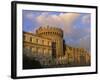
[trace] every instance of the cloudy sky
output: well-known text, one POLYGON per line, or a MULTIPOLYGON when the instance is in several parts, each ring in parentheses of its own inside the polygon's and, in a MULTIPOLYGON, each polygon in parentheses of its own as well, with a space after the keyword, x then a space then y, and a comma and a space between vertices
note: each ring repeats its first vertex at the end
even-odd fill
POLYGON ((87 13, 78 13, 62 12, 55 12, 39 11, 23 10, 23 14, 22 12, 23 18, 23 31, 30 32, 35 32, 36 29, 41 26, 45 26, 48 25, 61 28, 64 32, 64 39, 67 45, 69 45, 73 47, 81 47, 87 49, 90 53, 90 40, 91 36, 90 38, 91 32, 90 33, 91 25, 90 24, 91 20, 90 22, 91 18, 91 14, 87 13))

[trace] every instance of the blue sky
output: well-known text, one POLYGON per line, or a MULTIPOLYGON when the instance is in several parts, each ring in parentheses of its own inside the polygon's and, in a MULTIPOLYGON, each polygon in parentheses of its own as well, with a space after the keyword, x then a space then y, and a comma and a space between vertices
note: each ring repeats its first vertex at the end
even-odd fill
POLYGON ((23 31, 30 32, 35 32, 35 30, 41 26, 45 26, 48 25, 61 28, 64 32, 64 39, 67 45, 69 45, 73 47, 79 47, 84 48, 90 52, 90 40, 91 36, 90 38, 91 32, 90 33, 91 27, 91 14, 87 13, 78 13, 62 12, 55 12, 39 11, 25 10, 24 9, 22 13, 23 17, 22 16, 23 20, 23 31))

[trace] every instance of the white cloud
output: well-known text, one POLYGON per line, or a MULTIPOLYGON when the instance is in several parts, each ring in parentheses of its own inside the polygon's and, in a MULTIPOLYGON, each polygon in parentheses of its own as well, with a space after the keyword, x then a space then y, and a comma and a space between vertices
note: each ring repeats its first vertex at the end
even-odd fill
POLYGON ((36 17, 37 22, 41 25, 49 25, 62 28, 63 29, 65 33, 70 33, 72 28, 71 27, 72 23, 81 15, 77 13, 60 13, 59 15, 55 15, 55 14, 50 15, 47 13, 42 13, 41 15, 37 16, 37 19, 36 17))
POLYGON ((29 19, 33 19, 33 15, 34 17, 33 13, 27 13, 25 16, 29 19))
MULTIPOLYGON (((87 37, 80 39, 80 37, 84 37, 81 35, 83 35, 82 33, 90 34, 90 30, 89 26, 88 28, 83 27, 85 28, 81 30, 82 29, 78 29, 77 31, 78 26, 77 28, 77 25, 73 25, 73 22, 82 14, 76 13, 60 13, 59 15, 57 14, 49 14, 48 12, 44 12, 38 15, 34 15, 33 13, 27 13, 26 16, 27 18, 34 21, 35 20, 36 20, 36 24, 40 25, 36 27, 35 28, 32 32, 34 32, 38 27, 42 26, 51 25, 49 26, 60 27, 62 29, 63 29, 65 35, 63 35, 67 38, 65 39, 69 39, 68 36, 72 37, 71 38, 71 39, 75 39, 79 40, 75 42, 73 41, 68 41, 70 42, 69 44, 73 46, 77 46, 85 48, 88 50, 89 50, 90 46, 90 39, 91 38, 87 37)), ((81 17, 81 19, 84 25, 85 24, 90 23, 90 15, 85 15, 81 17)))
POLYGON ((90 15, 86 15, 82 17, 82 21, 84 24, 89 23, 90 23, 90 15))

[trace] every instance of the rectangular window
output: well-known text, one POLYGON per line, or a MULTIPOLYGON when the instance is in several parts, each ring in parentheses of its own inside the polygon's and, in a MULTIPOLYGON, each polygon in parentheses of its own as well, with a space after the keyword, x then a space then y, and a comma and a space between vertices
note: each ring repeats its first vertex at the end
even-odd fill
POLYGON ((46 49, 44 49, 44 54, 46 54, 46 49))
POLYGON ((56 48, 56 43, 54 42, 52 42, 52 48, 56 48))
POLYGON ((50 55, 52 52, 50 48, 49 51, 50 55))
POLYGON ((44 40, 42 40, 42 44, 44 44, 44 40))
POLYGON ((25 36, 24 39, 25 41, 29 42, 30 40, 30 36, 28 35, 23 35, 25 36))
POLYGON ((32 37, 30 37, 30 42, 32 42, 32 37))
POLYGON ((36 43, 38 43, 38 39, 36 39, 36 43))
POLYGON ((44 55, 44 49, 43 47, 42 52, 44 55))
POLYGON ((49 46, 49 42, 48 40, 48 44, 49 46))
POLYGON ((32 52, 34 52, 34 47, 32 47, 32 52))

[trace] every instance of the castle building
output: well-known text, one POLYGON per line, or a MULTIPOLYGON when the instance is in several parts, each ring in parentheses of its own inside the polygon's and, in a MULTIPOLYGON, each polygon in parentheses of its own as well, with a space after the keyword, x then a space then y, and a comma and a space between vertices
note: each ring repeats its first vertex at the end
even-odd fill
MULTIPOLYGON (((59 28, 46 26, 47 27, 42 27, 44 26, 40 27, 37 29, 35 33, 25 32, 23 32, 23 47, 29 49, 33 52, 33 54, 39 55, 41 54, 47 56, 51 56, 53 60, 54 58, 55 60, 55 64, 58 64, 56 65, 61 64, 90 64, 90 55, 85 49, 81 48, 76 48, 69 46, 64 43, 63 36, 63 30, 59 28)), ((44 64, 47 60, 42 63, 44 64)))
POLYGON ((51 49, 52 44, 51 46, 52 43, 50 39, 41 37, 33 34, 33 33, 24 32, 24 48, 26 48, 31 49, 33 53, 35 53, 39 54, 37 53, 41 54, 39 53, 43 54, 48 55, 52 53, 52 47, 51 49))

